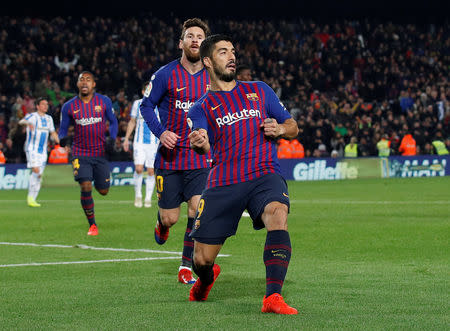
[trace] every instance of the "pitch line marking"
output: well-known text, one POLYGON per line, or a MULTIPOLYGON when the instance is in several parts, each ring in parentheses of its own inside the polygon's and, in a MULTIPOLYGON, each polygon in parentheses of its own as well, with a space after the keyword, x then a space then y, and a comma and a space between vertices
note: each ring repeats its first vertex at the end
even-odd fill
POLYGON ((450 201, 441 200, 437 201, 410 201, 380 200, 365 200, 367 201, 361 200, 334 200, 318 199, 316 200, 290 200, 291 202, 296 203, 301 203, 305 204, 310 203, 315 203, 342 204, 384 204, 389 205, 393 204, 395 205, 399 204, 406 205, 412 204, 416 205, 449 204, 450 201))
MULTIPOLYGON (((6 242, 0 242, 0 245, 20 246, 37 247, 60 248, 70 248, 87 249, 92 250, 109 251, 132 252, 156 253, 167 254, 175 254, 181 257, 182 252, 169 251, 165 251, 145 249, 137 249, 115 248, 99 247, 89 246, 81 244, 72 245, 46 244, 28 243, 6 242)), ((219 254, 218 257, 227 257, 232 256, 225 254, 219 254)))
POLYGON ((13 267, 37 266, 54 265, 58 265, 81 264, 103 263, 114 262, 128 262, 141 261, 156 260, 179 259, 179 256, 172 257, 170 256, 168 257, 149 257, 145 258, 125 259, 114 259, 102 260, 80 261, 73 261, 51 262, 34 263, 20 264, 10 264, 0 265, 0 268, 13 267))
MULTIPOLYGON (((317 203, 340 204, 388 204, 386 205, 396 204, 411 205, 409 204, 420 205, 433 205, 450 204, 450 200, 426 201, 421 201, 381 200, 340 200, 324 199, 308 200, 304 200, 290 199, 291 203, 317 203)), ((100 200, 95 202, 98 204, 131 204, 134 202, 131 200, 100 200)), ((67 202, 75 203, 79 203, 79 200, 40 200, 40 202, 48 203, 67 202)), ((5 203, 9 203, 13 202, 17 203, 23 203, 25 200, 21 200, 13 199, 9 200, 3 199, 5 200, 0 200, 0 204, 5 203)))

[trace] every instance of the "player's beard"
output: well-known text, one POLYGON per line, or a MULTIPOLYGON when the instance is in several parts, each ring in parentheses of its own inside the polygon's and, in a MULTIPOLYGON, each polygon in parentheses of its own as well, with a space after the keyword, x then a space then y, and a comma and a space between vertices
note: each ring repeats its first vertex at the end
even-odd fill
POLYGON ((188 61, 192 63, 196 63, 196 62, 200 61, 200 56, 199 52, 195 53, 192 52, 189 48, 190 47, 184 47, 183 50, 186 57, 188 61))
POLYGON ((234 72, 226 73, 225 70, 220 69, 218 66, 213 63, 213 66, 214 72, 218 79, 219 79, 226 82, 230 82, 235 79, 236 73, 234 72))

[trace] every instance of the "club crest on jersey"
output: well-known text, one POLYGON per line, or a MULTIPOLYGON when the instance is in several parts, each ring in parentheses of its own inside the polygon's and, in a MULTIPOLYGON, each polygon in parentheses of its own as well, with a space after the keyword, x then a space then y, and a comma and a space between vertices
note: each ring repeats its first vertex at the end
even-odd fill
POLYGON ((194 229, 197 230, 200 226, 200 221, 201 220, 197 219, 194 224, 194 229))
POLYGON ((258 97, 257 93, 250 93, 246 94, 248 100, 253 101, 259 101, 259 97, 258 97))
MULTIPOLYGON (((148 82, 150 83, 148 84, 144 93, 145 98, 146 97, 149 97, 150 94, 152 89, 152 82, 148 82)), ((154 77, 151 78, 154 79, 154 77)))
POLYGON ((98 105, 94 107, 94 110, 97 112, 101 112, 102 111, 102 107, 99 105, 98 105))
POLYGON ((211 86, 212 85, 208 84, 207 83, 206 88, 207 91, 210 90, 211 86))

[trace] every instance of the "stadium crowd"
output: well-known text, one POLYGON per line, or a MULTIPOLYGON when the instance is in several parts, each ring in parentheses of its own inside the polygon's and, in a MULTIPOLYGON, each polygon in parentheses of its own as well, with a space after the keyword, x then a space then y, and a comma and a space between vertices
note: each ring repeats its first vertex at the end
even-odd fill
MULTIPOLYGON (((274 89, 298 123, 300 131, 298 139, 304 147, 305 155, 314 157, 343 156, 345 147, 355 136, 359 156, 378 156, 376 144, 386 133, 391 143, 391 154, 399 154, 400 141, 408 133, 417 141, 417 154, 433 154, 432 140, 442 140, 450 150, 450 34, 449 23, 418 25, 377 21, 373 19, 347 20, 343 19, 332 23, 321 23, 310 19, 237 21, 220 19, 208 22, 214 33, 224 32, 234 37, 239 59, 251 68, 253 79, 265 81, 274 89)), ((42 96, 48 97, 50 105, 49 113, 59 127, 61 105, 76 94, 77 75, 84 70, 92 71, 97 77, 97 91, 110 97, 119 123, 119 131, 113 160, 131 160, 131 153, 123 151, 120 139, 124 137, 129 119, 131 104, 138 96, 142 82, 150 79, 154 71, 179 55, 178 45, 180 17, 157 18, 148 13, 133 18, 56 18, 52 19, 3 17, 0 24, 0 146, 9 163, 25 163, 23 148, 25 137, 25 127, 17 125, 19 120, 35 109, 34 100, 42 96)))

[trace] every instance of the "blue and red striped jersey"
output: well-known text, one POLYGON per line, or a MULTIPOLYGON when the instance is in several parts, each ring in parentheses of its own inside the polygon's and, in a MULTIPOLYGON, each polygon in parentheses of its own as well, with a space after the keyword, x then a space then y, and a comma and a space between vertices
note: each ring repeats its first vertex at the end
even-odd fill
POLYGON ((70 124, 74 124, 74 134, 72 146, 72 156, 105 156, 105 143, 107 127, 106 120, 109 121, 109 131, 111 138, 115 139, 118 131, 118 123, 112 109, 112 103, 109 97, 94 92, 92 99, 86 104, 77 96, 69 100, 62 106, 61 113, 61 120, 59 134, 60 139, 66 136, 70 124))
POLYGON ((283 123, 292 116, 280 101, 272 89, 266 84, 262 82, 249 82, 237 81, 236 86, 230 91, 209 91, 192 106, 187 115, 193 130, 203 128, 207 130, 213 156, 213 167, 208 177, 207 188, 228 185, 248 181, 269 173, 281 173, 276 151, 276 141, 265 136, 263 130, 260 126, 266 118, 273 118, 279 123, 283 123))
POLYGON ((197 100, 206 92, 210 82, 206 68, 192 75, 182 66, 179 60, 175 60, 159 69, 152 77, 149 85, 146 90, 140 107, 141 113, 151 131, 159 138, 165 130, 172 131, 181 137, 177 142, 174 150, 169 150, 160 144, 155 159, 155 168, 174 170, 186 170, 204 168, 209 167, 207 160, 211 155, 200 155, 191 150, 188 137, 190 129, 187 123, 187 113, 192 104, 197 100), (158 106, 160 120, 159 122, 154 110, 158 106))

